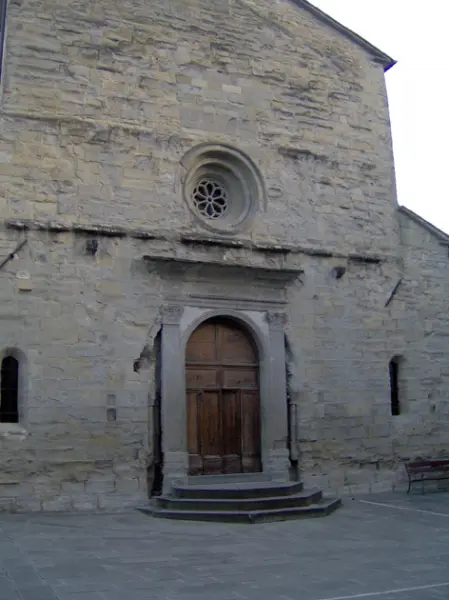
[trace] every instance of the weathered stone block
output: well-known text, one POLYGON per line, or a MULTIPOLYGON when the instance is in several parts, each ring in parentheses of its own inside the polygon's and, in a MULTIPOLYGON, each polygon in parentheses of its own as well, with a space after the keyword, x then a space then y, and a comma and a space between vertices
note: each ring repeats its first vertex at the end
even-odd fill
POLYGON ((110 475, 106 475, 108 476, 96 478, 98 479, 91 478, 85 481, 85 485, 84 488, 86 493, 90 495, 94 495, 104 493, 110 493, 114 492, 115 488, 114 479, 110 475))
POLYGON ((103 495, 98 497, 98 508, 101 510, 114 510, 132 509, 147 503, 149 499, 142 494, 133 494, 121 493, 123 494, 103 495))
POLYGON ((138 491, 140 487, 139 484, 139 479, 136 477, 132 478, 117 478, 115 481, 115 490, 119 493, 128 493, 133 494, 138 491))
POLYGON ((20 496, 16 499, 15 504, 15 509, 19 512, 38 512, 42 510, 42 501, 35 498, 31 495, 24 496, 20 496))
MULTIPOLYGON (((91 493, 82 494, 76 495, 71 496, 70 503, 71 509, 78 511, 95 511, 98 507, 98 500, 97 496, 91 493)), ((106 489, 100 493, 108 493, 106 489)))
POLYGON ((15 502, 14 498, 8 497, 4 497, 0 496, 0 512, 13 512, 15 508, 15 502))
POLYGON ((45 511, 66 512, 70 511, 72 507, 71 500, 70 496, 58 496, 51 499, 47 499, 42 501, 42 510, 45 511))

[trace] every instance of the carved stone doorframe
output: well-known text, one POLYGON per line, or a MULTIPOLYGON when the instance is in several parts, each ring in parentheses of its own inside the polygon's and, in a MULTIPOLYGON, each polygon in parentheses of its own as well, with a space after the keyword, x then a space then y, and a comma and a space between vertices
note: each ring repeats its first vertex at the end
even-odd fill
POLYGON ((282 480, 288 477, 289 466, 287 442, 288 432, 286 386, 284 331, 286 319, 285 313, 281 311, 253 310, 234 310, 225 300, 218 306, 195 305, 191 300, 184 306, 177 304, 167 304, 162 309, 162 439, 164 458, 164 490, 168 491, 173 480, 187 476, 188 467, 186 386, 185 381, 185 348, 191 333, 203 322, 214 317, 225 317, 235 320, 248 330, 257 345, 260 359, 261 442, 262 462, 262 471, 282 480))
POLYGON ((188 472, 187 425, 187 406, 185 372, 185 349, 190 335, 202 322, 214 317, 232 318, 249 331, 258 347, 260 366, 261 451, 263 471, 283 480, 288 477, 289 465, 285 343, 284 345, 285 312, 287 304, 286 287, 301 275, 302 270, 261 266, 215 263, 194 259, 145 256, 148 271, 158 277, 165 302, 162 311, 161 360, 161 396, 164 491, 168 490, 173 479, 186 477, 188 472))

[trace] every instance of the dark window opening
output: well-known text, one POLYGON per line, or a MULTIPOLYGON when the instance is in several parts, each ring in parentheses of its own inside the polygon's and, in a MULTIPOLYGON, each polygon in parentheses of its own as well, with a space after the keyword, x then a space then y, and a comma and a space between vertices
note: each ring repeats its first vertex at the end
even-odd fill
POLYGON ((400 403, 400 399, 399 374, 399 370, 400 366, 399 359, 393 358, 390 362, 389 366, 390 378, 391 409, 391 413, 394 417, 400 415, 401 410, 400 403))
POLYGON ((4 50, 5 42, 6 20, 7 2, 9 0, 0 0, 0 80, 2 75, 3 61, 4 50))
POLYGON ((162 371, 161 338, 161 329, 156 336, 154 343, 155 367, 155 400, 153 410, 153 428, 154 468, 152 481, 149 486, 150 496, 158 496, 162 494, 163 488, 163 467, 164 459, 162 439, 163 438, 162 421, 162 405, 161 407, 162 389, 161 377, 162 371))
POLYGON ((0 376, 1 380, 0 397, 0 422, 11 423, 19 423, 18 401, 19 391, 19 363, 14 357, 8 356, 2 359, 0 376))

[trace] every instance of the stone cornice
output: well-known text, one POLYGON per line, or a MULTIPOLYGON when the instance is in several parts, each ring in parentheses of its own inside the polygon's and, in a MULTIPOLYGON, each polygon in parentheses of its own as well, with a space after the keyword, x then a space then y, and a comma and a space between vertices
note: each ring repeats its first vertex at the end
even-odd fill
POLYGON ((255 242, 251 240, 229 238, 217 236, 177 233, 164 233, 160 231, 128 228, 119 226, 93 223, 87 224, 69 224, 59 221, 48 221, 21 219, 10 219, 5 222, 6 228, 21 231, 39 231, 51 233, 71 233, 77 235, 96 235, 100 237, 106 237, 131 238, 141 240, 150 240, 177 243, 189 246, 195 246, 248 250, 269 256, 278 255, 302 255, 320 258, 331 258, 346 259, 354 263, 367 264, 378 264, 395 260, 394 256, 356 253, 346 253, 333 250, 329 248, 312 247, 290 244, 271 242, 255 242))

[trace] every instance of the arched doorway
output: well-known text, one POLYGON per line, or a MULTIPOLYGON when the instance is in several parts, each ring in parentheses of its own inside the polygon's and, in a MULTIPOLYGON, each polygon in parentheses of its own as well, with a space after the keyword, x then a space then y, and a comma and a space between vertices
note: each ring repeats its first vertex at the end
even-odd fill
POLYGON ((260 430, 259 360, 257 349, 251 335, 234 320, 222 318, 214 318, 203 322, 192 334, 187 344, 186 353, 187 423, 188 433, 189 475, 203 475, 254 472, 261 471, 260 430))

